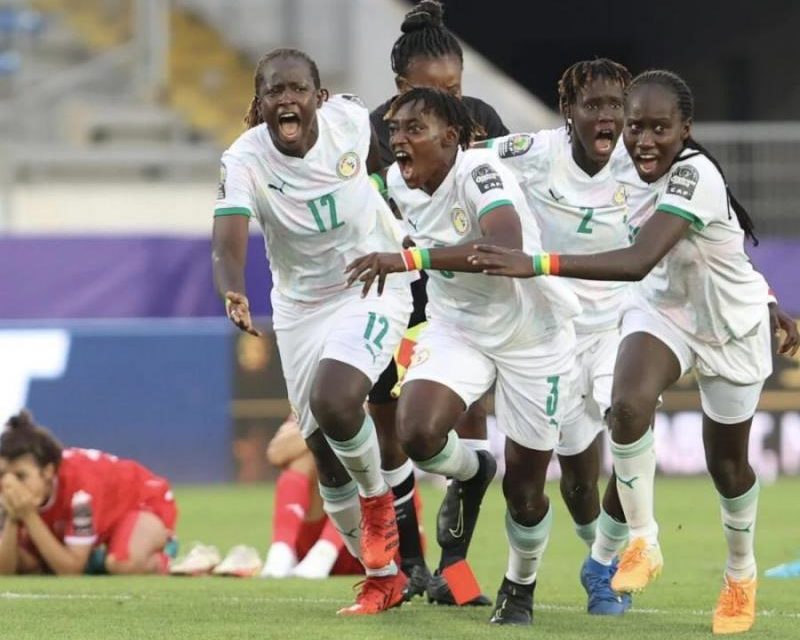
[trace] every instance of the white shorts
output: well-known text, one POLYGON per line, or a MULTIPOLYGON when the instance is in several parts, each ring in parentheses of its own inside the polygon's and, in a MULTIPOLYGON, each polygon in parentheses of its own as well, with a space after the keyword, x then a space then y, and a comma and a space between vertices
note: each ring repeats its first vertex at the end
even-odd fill
POLYGON ((699 388, 703 412, 710 418, 722 424, 735 424, 751 418, 755 412, 765 380, 772 372, 771 333, 768 307, 764 305, 764 318, 752 335, 718 346, 698 341, 671 324, 655 311, 634 307, 625 311, 622 320, 622 338, 637 332, 643 332, 653 335, 674 353, 680 365, 682 375, 694 369, 699 388))
POLYGON ((512 341, 507 345, 489 350, 475 345, 454 325, 431 318, 427 328, 420 334, 403 385, 413 380, 430 380, 448 387, 460 397, 467 407, 476 402, 496 381, 495 396, 495 410, 498 429, 515 442, 527 448, 544 451, 553 450, 558 438, 558 431, 564 412, 564 399, 569 397, 570 376, 574 365, 575 334, 572 322, 566 322, 552 335, 534 342, 512 341))
POLYGON ((318 364, 322 359, 331 359, 348 364, 360 370, 373 384, 388 365, 407 327, 412 307, 411 295, 408 287, 386 289, 381 297, 376 296, 374 287, 367 298, 361 298, 361 287, 354 287, 323 303, 306 304, 288 300, 274 289, 272 297, 274 327, 289 399, 297 418, 303 438, 307 438, 317 430, 318 426, 310 410, 309 399, 318 364))
POLYGON ((605 415, 610 406, 613 375, 620 338, 617 327, 605 331, 577 335, 576 364, 572 380, 570 397, 566 399, 565 415, 560 430, 556 453, 563 456, 573 456, 583 452, 605 428, 605 415))

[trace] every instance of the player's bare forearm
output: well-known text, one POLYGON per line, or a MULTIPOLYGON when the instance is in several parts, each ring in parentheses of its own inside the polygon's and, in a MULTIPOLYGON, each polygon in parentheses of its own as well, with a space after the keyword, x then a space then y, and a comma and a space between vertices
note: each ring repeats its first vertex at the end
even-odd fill
POLYGON ((32 542, 50 569, 57 575, 77 575, 83 573, 91 548, 89 544, 74 550, 61 543, 50 530, 38 514, 34 512, 26 517, 24 523, 32 542))
POLYGON ((248 217, 234 215, 215 218, 213 227, 212 248, 212 265, 216 287, 220 296, 223 297, 230 291, 245 294, 245 278, 244 274, 247 254, 248 232, 248 217))
POLYGON ((6 518, 6 521, 0 534, 0 575, 12 575, 16 573, 18 561, 17 555, 18 543, 18 526, 16 522, 10 518, 6 518))

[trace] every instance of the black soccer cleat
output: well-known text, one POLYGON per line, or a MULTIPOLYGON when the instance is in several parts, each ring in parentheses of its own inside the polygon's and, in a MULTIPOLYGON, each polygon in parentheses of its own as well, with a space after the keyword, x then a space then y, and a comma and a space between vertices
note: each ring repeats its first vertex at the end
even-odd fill
POLYGON ((533 598, 536 582, 530 585, 521 585, 504 578, 498 593, 495 609, 489 621, 491 624, 508 625, 531 625, 533 620, 533 598))
POLYGON ((471 479, 464 481, 453 479, 448 487, 437 516, 437 540, 449 560, 444 564, 452 564, 453 561, 466 558, 467 552, 477 521, 482 499, 497 471, 497 464, 491 453, 484 450, 477 451, 479 466, 477 474, 471 479))
POLYGON ((402 562, 402 570, 408 577, 408 581, 403 591, 403 598, 405 602, 410 602, 415 596, 421 596, 425 594, 432 576, 430 571, 422 558, 415 558, 402 562))
MULTIPOLYGON (((430 577, 427 587, 427 597, 428 603, 449 606, 458 606, 444 577, 438 571, 430 577)), ((462 606, 491 606, 492 602, 487 596, 482 594, 462 606)))

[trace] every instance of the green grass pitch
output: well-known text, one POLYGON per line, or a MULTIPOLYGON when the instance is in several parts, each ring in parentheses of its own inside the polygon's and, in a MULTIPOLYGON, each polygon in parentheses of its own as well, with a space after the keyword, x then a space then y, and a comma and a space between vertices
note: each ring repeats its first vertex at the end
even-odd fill
MULTIPOLYGON (((575 534, 554 484, 547 488, 557 509, 554 530, 539 576, 533 628, 498 628, 487 625, 488 609, 455 609, 425 605, 420 601, 372 618, 338 619, 334 611, 351 601, 353 578, 341 578, 311 582, 295 580, 272 581, 213 578, 108 577, 0 579, 0 637, 18 640, 118 639, 290 639, 402 640, 482 638, 643 639, 710 638, 711 611, 717 596, 725 554, 716 495, 708 479, 659 479, 657 483, 657 510, 666 565, 662 577, 643 595, 634 600, 634 609, 621 619, 589 617, 584 611, 585 598, 576 576, 586 551, 575 534)), ((176 492, 181 510, 179 533, 183 545, 197 539, 218 545, 223 552, 236 543, 253 544, 263 552, 269 533, 271 486, 180 487, 176 492)), ((757 553, 761 570, 795 556, 800 550, 799 477, 763 487, 757 535, 757 553)), ((500 485, 495 483, 487 498, 473 543, 471 563, 486 593, 493 597, 507 562, 500 485)), ((800 639, 800 581, 760 580, 757 623, 746 639, 800 639)), ((442 491, 428 485, 424 490, 427 531, 432 535, 435 512, 442 491)))

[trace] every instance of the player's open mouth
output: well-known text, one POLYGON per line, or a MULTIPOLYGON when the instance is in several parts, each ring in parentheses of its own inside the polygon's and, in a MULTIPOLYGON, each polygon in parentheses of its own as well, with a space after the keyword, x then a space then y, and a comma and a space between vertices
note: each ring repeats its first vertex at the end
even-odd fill
POLYGON ((404 150, 397 150, 395 153, 395 159, 401 172, 401 175, 406 182, 413 176, 413 160, 410 154, 404 150))
POLYGON ((595 152, 601 155, 608 155, 613 151, 614 143, 614 130, 611 128, 604 128, 597 131, 594 140, 594 148, 595 152))
POLYGON ((658 157, 654 154, 637 154, 635 157, 635 163, 640 176, 645 177, 652 177, 658 166, 658 157))
POLYGON ((299 137, 301 126, 301 121, 298 114, 290 112, 279 114, 278 123, 279 134, 282 140, 289 142, 294 141, 299 137))

